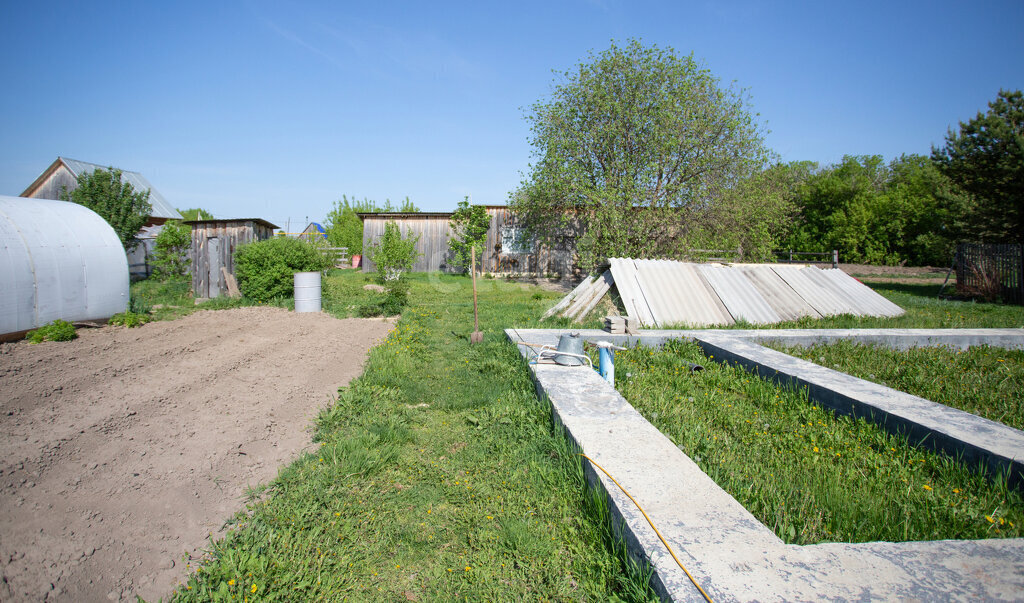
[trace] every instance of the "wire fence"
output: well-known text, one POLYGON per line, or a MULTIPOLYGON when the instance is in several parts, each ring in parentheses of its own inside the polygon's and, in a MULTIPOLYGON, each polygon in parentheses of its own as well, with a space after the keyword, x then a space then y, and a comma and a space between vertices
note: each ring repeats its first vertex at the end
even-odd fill
POLYGON ((838 268, 839 260, 838 250, 834 250, 827 252, 799 252, 792 250, 774 250, 778 263, 798 263, 831 264, 833 268, 838 268), (818 260, 812 258, 823 258, 818 260))

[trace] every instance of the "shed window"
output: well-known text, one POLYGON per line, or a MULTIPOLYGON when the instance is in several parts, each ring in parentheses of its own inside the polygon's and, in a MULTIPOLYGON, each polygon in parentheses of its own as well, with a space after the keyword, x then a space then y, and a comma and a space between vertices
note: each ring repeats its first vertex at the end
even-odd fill
POLYGON ((501 233, 502 252, 506 254, 526 254, 533 253, 536 246, 536 242, 535 238, 527 236, 525 230, 519 227, 513 226, 503 226, 501 233))

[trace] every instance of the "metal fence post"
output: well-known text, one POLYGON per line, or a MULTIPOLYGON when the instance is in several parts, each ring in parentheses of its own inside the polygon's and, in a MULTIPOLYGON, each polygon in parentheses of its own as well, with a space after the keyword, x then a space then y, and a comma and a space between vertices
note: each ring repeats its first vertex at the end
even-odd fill
POLYGON ((833 267, 834 269, 838 268, 839 259, 838 258, 838 250, 834 249, 832 253, 832 261, 833 267))

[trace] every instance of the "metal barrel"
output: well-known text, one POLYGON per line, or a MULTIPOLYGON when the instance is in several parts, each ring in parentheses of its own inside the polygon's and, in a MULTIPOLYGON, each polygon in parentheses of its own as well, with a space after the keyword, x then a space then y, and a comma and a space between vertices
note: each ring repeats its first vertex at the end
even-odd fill
POLYGON ((295 312, 299 313, 304 312, 321 312, 321 272, 299 272, 294 274, 294 292, 295 312))

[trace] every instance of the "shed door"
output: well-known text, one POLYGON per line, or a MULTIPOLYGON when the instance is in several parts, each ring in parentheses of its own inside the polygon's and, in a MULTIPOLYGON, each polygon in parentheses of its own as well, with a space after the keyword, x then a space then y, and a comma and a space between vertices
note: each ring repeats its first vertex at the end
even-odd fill
POLYGON ((208 278, 209 286, 208 297, 213 298, 219 297, 220 293, 220 289, 219 282, 221 274, 221 259, 219 238, 208 238, 208 244, 207 248, 209 272, 208 278))

